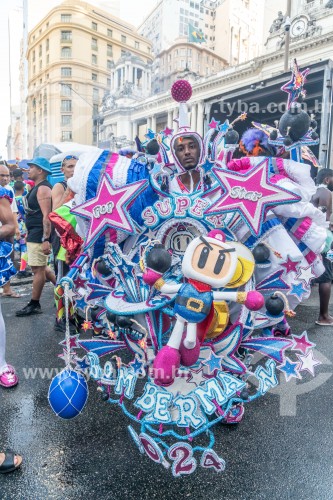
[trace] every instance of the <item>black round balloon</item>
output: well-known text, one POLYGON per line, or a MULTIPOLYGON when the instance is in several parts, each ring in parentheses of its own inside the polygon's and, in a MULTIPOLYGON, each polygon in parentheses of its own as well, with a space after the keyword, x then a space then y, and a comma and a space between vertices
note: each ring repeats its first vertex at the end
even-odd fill
POLYGON ((266 309, 270 315, 275 316, 279 316, 284 309, 285 305, 284 302, 281 297, 280 297, 276 295, 272 295, 266 299, 265 304, 266 309))
POLYGON ((270 132, 270 139, 272 140, 276 140, 278 136, 278 132, 275 128, 275 130, 272 130, 271 134, 270 132))
POLYGON ((127 316, 123 316, 117 315, 116 320, 117 325, 122 328, 128 328, 133 326, 133 324, 131 320, 131 317, 127 316))
POLYGON ((284 113, 280 119, 279 124, 279 130, 282 136, 286 136, 289 135, 293 142, 295 142, 302 138, 307 132, 310 126, 311 119, 309 115, 299 107, 294 107, 284 113), (291 128, 288 130, 289 126, 291 128))
POLYGON ((159 145, 156 139, 151 139, 146 146, 146 153, 150 155, 157 155, 159 151, 159 145))
POLYGON ((283 141, 284 145, 287 146, 291 146, 293 142, 290 136, 286 136, 283 141))
POLYGON ((164 245, 160 244, 155 244, 154 246, 147 255, 146 259, 146 263, 147 267, 156 271, 163 273, 170 268, 172 260, 170 253, 165 249, 164 245))
POLYGON ((116 315, 113 313, 109 311, 107 311, 106 316, 109 322, 113 324, 115 324, 116 320, 116 315))
POLYGON ((261 263, 266 262, 269 258, 270 254, 270 251, 265 244, 260 243, 256 245, 252 251, 252 253, 254 257, 256 263, 261 263))
POLYGON ((96 263, 96 269, 99 274, 107 276, 111 272, 109 267, 107 266, 106 262, 102 259, 96 263))
POLYGON ((227 131, 225 135, 225 144, 237 144, 239 141, 239 135, 237 131, 232 128, 227 131))
POLYGON ((99 313, 104 309, 98 306, 92 306, 94 307, 90 308, 90 313, 92 321, 95 322, 97 321, 97 317, 99 313))
POLYGON ((109 396, 107 392, 105 391, 103 391, 101 395, 101 397, 103 401, 107 401, 109 400, 109 396))

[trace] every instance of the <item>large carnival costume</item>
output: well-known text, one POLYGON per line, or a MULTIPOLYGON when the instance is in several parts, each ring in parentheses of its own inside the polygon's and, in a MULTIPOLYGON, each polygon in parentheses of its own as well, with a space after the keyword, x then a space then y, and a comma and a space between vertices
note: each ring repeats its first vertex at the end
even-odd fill
MULTIPOLYGON (((147 136, 147 153, 134 155, 131 159, 108 151, 95 151, 81 156, 71 184, 76 194, 74 212, 78 221, 76 230, 84 241, 81 253, 75 261, 69 274, 62 282, 66 312, 73 305, 85 315, 84 333, 94 327, 95 336, 90 339, 86 333, 69 338, 69 329, 63 344, 66 369, 52 381, 49 396, 52 409, 63 418, 70 418, 82 411, 87 395, 85 371, 96 381, 103 400, 119 405, 132 422, 128 429, 140 452, 166 467, 171 465, 174 476, 193 473, 198 463, 194 455, 200 454, 200 466, 223 471, 226 463, 214 452, 214 425, 220 422, 238 423, 243 415, 244 405, 263 395, 278 384, 277 369, 287 378, 302 378, 302 371, 314 372, 315 360, 306 334, 291 336, 284 316, 294 314, 293 308, 310 294, 310 280, 323 272, 320 254, 331 243, 324 215, 310 204, 315 188, 307 165, 301 162, 300 148, 316 141, 309 123, 303 135, 298 137, 299 128, 292 124, 278 131, 256 124, 257 129, 244 136, 242 146, 249 156, 233 161, 232 154, 238 144, 238 135, 228 121, 221 125, 213 119, 204 140, 188 127, 186 101, 191 97, 192 89, 187 81, 179 80, 172 86, 173 97, 180 102, 179 129, 175 134, 168 128, 157 134, 149 129, 147 136), (197 168, 201 181, 184 191, 181 181, 184 169, 178 160, 174 147, 186 137, 195 138, 200 150, 197 168), (278 146, 290 152, 291 160, 273 156, 278 146), (256 366, 251 366, 251 352, 259 352, 264 360, 256 366), (144 389, 137 392, 138 379, 145 379, 144 389), (206 445, 196 444, 196 437, 206 437, 206 445), (87 353, 80 358, 77 354, 79 347, 87 353)), ((296 102, 300 92, 295 91, 289 109, 300 111, 296 102)), ((290 88, 294 89, 298 70, 295 65, 290 88)))

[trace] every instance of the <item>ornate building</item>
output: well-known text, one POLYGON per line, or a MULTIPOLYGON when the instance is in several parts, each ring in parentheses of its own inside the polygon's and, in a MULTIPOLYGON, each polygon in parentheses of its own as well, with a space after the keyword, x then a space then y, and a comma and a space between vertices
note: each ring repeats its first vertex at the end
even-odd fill
POLYGON ((72 141, 85 144, 97 144, 101 125, 96 117, 104 95, 115 83, 110 79, 114 66, 114 61, 121 60, 114 78, 119 78, 122 85, 136 85, 139 89, 139 84, 150 86, 148 81, 145 85, 139 76, 145 74, 143 68, 152 61, 150 42, 138 34, 133 26, 85 2, 77 0, 66 0, 49 12, 29 33, 27 55, 28 71, 27 123, 28 137, 28 155, 32 156, 34 149, 41 143, 58 143, 64 141, 72 141), (132 76, 127 73, 127 58, 136 58, 135 72, 132 76))
MULTIPOLYGON (((282 16, 277 13, 275 22, 270 24, 271 28, 267 34, 266 53, 243 64, 224 68, 215 75, 196 79, 192 77, 193 93, 189 108, 191 125, 201 134, 212 117, 218 120, 233 119, 243 111, 248 111, 248 120, 244 126, 250 126, 251 120, 264 122, 273 125, 275 120, 280 117, 285 108, 286 96, 279 88, 290 78, 290 72, 284 73, 284 40, 282 36, 284 32, 282 16)), ((323 166, 329 166, 332 153, 332 130, 331 123, 333 67, 332 57, 333 35, 333 9, 326 3, 322 5, 321 0, 315 0, 311 3, 300 0, 296 14, 292 10, 291 23, 292 34, 289 55, 289 62, 296 58, 301 68, 311 67, 307 85, 307 108, 315 113, 319 127, 321 143, 315 152, 323 166), (307 19, 306 29, 300 35, 298 26, 301 20, 307 19)), ((138 133, 142 140, 148 128, 157 131, 162 130, 166 125, 172 129, 177 115, 177 105, 170 96, 170 90, 138 101, 126 110, 119 108, 102 112, 104 126, 121 127, 121 120, 131 123, 131 132, 127 137, 132 140, 138 133)))

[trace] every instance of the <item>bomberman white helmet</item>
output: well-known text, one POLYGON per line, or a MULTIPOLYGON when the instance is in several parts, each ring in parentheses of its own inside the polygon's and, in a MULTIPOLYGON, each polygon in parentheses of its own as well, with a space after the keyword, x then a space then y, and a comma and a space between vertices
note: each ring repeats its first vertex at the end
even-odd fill
POLYGON ((235 274, 237 263, 237 249, 230 243, 225 243, 225 237, 222 231, 218 230, 213 230, 206 236, 201 236, 192 240, 188 246, 184 254, 182 264, 182 270, 183 274, 186 278, 190 278, 209 285, 213 288, 220 288, 226 286, 235 274))

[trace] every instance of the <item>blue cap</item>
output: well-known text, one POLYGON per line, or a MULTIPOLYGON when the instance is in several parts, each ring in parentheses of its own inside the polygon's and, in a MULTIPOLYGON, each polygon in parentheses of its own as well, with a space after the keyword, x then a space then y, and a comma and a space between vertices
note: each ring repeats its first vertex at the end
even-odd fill
POLYGON ((52 172, 52 170, 49 162, 46 158, 42 157, 36 157, 35 159, 34 157, 31 161, 27 162, 27 165, 32 166, 30 165, 34 165, 51 174, 52 172))

